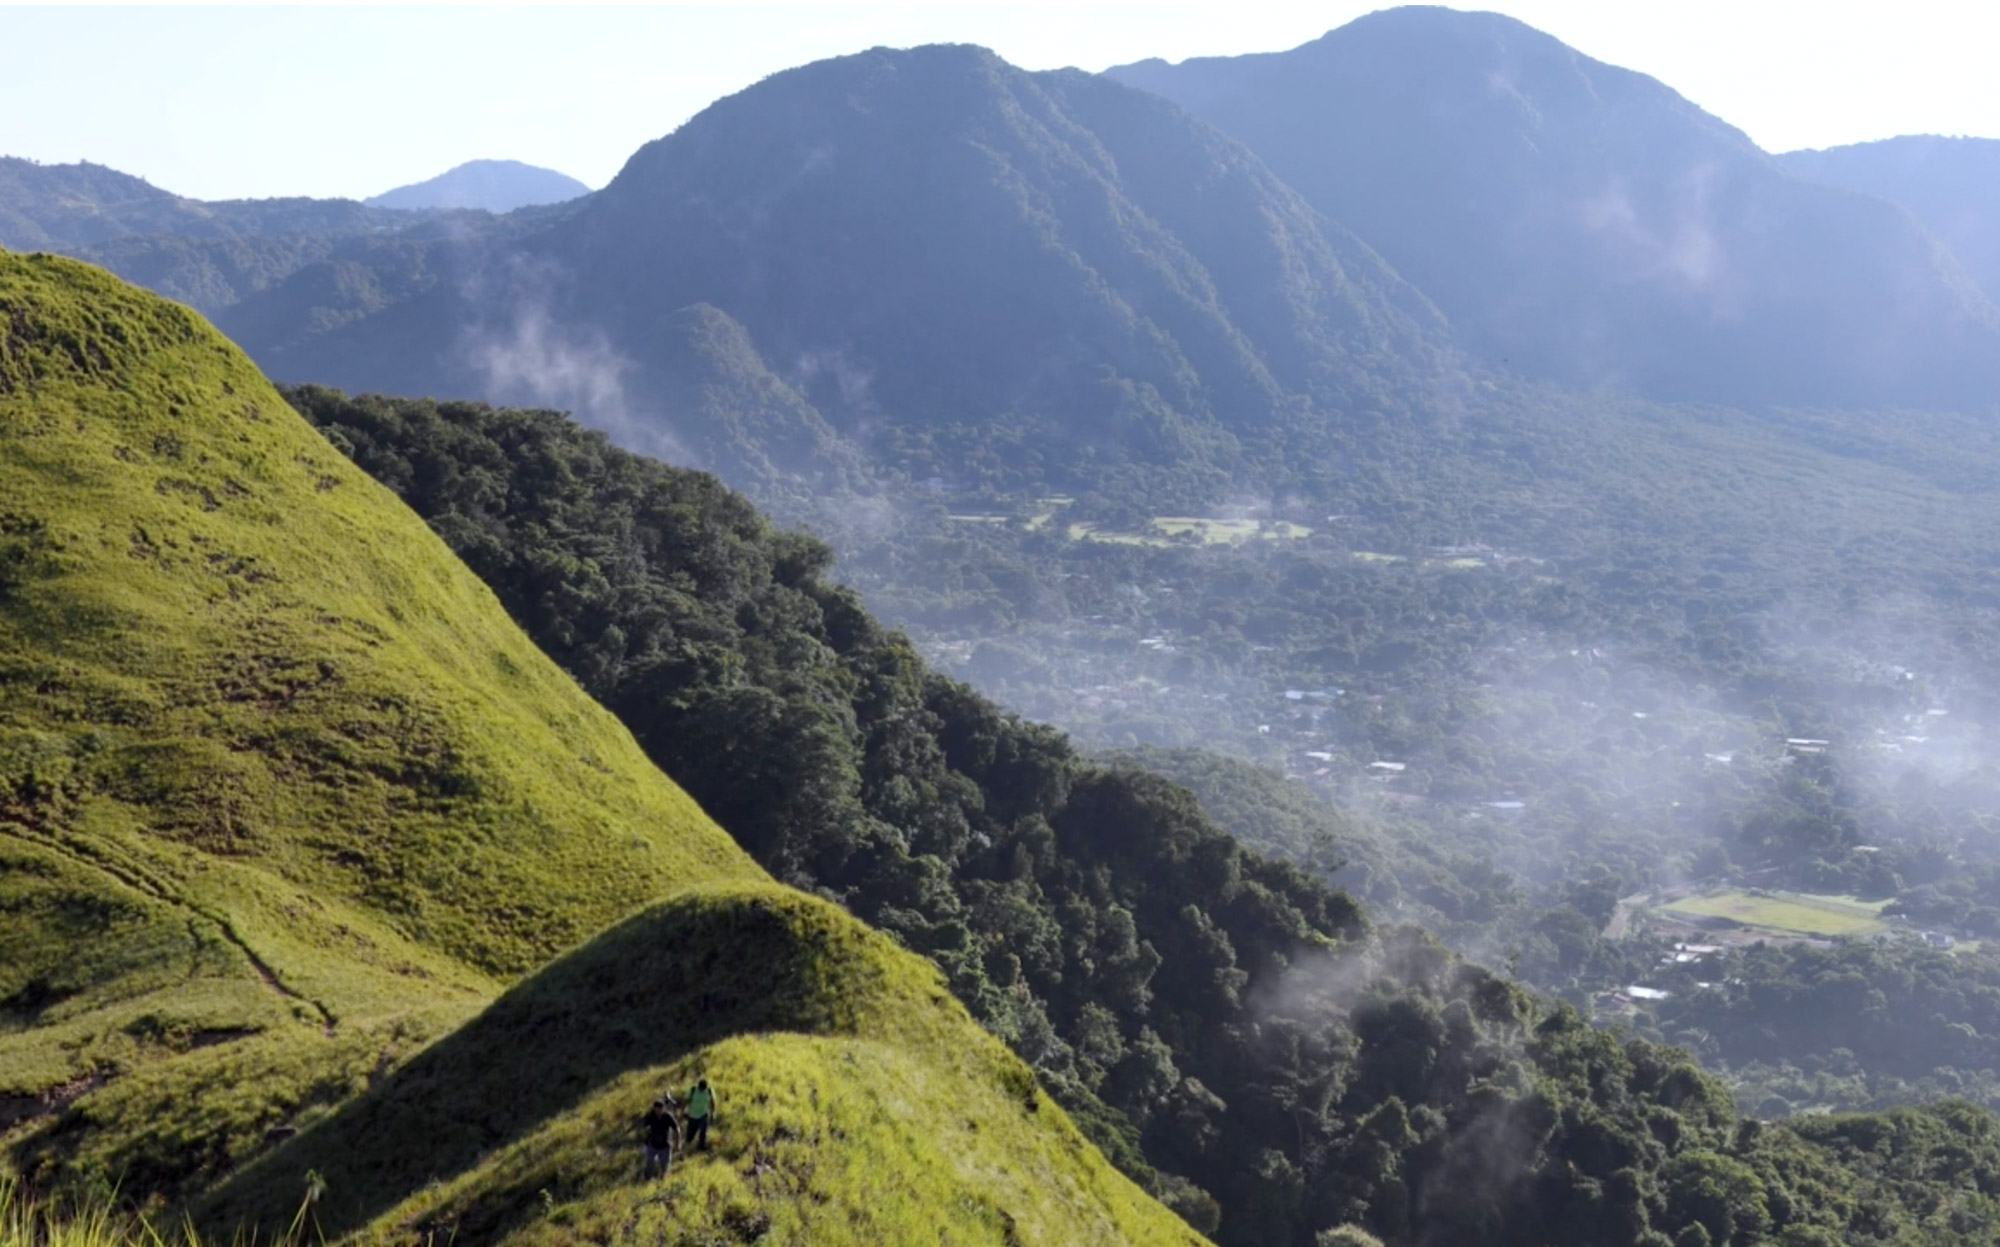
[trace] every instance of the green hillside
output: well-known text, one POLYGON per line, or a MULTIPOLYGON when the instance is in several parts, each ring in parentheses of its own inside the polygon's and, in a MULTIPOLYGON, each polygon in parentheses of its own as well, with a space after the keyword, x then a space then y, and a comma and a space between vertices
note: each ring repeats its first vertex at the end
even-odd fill
POLYGON ((192 1073, 284 1066, 308 1081, 365 1050, 373 1060, 400 1018, 409 1037, 471 1010, 498 981, 535 965, 676 885, 761 877, 727 837, 645 763, 627 734, 525 641, 486 591, 420 524, 298 422, 242 356, 187 312, 70 261, 9 257, 0 271, 0 421, 0 851, 7 863, 0 920, 0 1093, 23 1101, 10 1115, 37 1118, 93 1078, 109 1077, 50 1146, 89 1156, 128 1111, 152 1116, 150 1153, 164 1183, 215 1166, 288 1114, 266 1108, 230 1125, 209 1156, 182 1146, 211 1129, 173 1089, 192 1073), (181 1106, 154 1118, 147 1094, 181 1106))
MULTIPOLYGON (((624 728, 531 645, 484 586, 421 523, 304 424, 234 348, 190 313, 69 260, 0 256, 0 1162, 47 1189, 183 1202, 265 1233, 296 1207, 306 1167, 327 1176, 322 1224, 354 1231, 427 1190, 488 1241, 519 1227, 514 1165, 558 1164, 566 1216, 603 1217, 641 1196, 624 1107, 677 1058, 714 1070, 733 1110, 716 1161, 686 1175, 722 1192, 657 1214, 686 1228, 741 1215, 774 1180, 801 1183, 850 1228, 811 1227, 811 1242, 927 1241, 956 1218, 964 1241, 1193 1241, 1177 1220, 1106 1165, 1037 1091, 1031 1073, 973 1025, 926 965, 827 906, 779 888, 683 793, 649 764, 624 728), (785 1143, 813 1126, 828 1132, 804 1168, 785 1143), (492 1005, 504 985, 597 936, 492 1005), (733 1178, 737 1154, 775 1156, 733 1178), (956 1173, 925 1163, 949 1146, 956 1173)), ((806 1241, 798 1229, 772 1194, 774 1241, 806 1241)))
POLYGON ((667 903, 632 919, 536 975, 310 1134, 251 1168, 223 1189, 203 1219, 273 1225, 299 1202, 299 1174, 311 1168, 327 1181, 316 1213, 329 1237, 373 1224, 379 1234, 425 1226, 483 1243, 515 1233, 532 1242, 675 1230, 804 1243, 949 1243, 1066 1242, 1200 1242, 1198 1237, 1110 1168, 1038 1089, 1028 1069, 972 1024, 935 970, 824 902, 772 886, 717 890, 667 903), (633 1125, 655 1095, 706 1075, 724 1094, 715 1149, 684 1164, 662 1193, 634 1182, 633 1125))

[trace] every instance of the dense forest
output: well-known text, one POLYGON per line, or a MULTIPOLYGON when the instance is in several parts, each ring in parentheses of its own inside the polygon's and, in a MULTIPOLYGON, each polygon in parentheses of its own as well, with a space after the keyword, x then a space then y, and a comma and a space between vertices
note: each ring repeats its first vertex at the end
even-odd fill
POLYGON ((1789 152, 1779 157, 1782 166, 1802 177, 1892 201, 1910 210, 1941 240, 1990 299, 2000 292, 2000 237, 1986 208, 2000 184, 2000 139, 1930 135, 1909 135, 1824 149, 1789 152))
POLYGON ((552 413, 368 398, 305 387, 289 395, 330 440, 422 513, 544 647, 632 727, 643 746, 775 872, 832 896, 938 963, 976 1014, 1026 1059, 1124 1165, 1223 1243, 1313 1242, 1315 1234, 1354 1223, 1396 1242, 1808 1243, 1981 1241, 1997 1222, 1982 1174, 2000 1161, 1992 1118, 1951 1105, 1791 1130, 1740 1118, 1725 1091, 1679 1051, 1590 1026, 1570 1005, 1542 1002, 1408 928, 1370 928, 1353 901, 1222 833, 1187 791, 1130 766, 1091 763, 1057 734, 1014 718, 927 666, 826 576, 827 547, 772 527, 714 479, 633 456, 552 413))

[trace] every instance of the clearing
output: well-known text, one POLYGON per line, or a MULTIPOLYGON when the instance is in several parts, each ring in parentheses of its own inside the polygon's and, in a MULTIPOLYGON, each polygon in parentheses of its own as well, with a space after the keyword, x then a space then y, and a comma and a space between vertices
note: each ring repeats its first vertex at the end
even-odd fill
POLYGON ((1687 917, 1725 918, 1747 926, 1814 936, 1850 936, 1871 934, 1889 929, 1880 912, 1889 901, 1867 901, 1851 897, 1772 891, 1727 890, 1678 899, 1660 907, 1662 913, 1687 917))

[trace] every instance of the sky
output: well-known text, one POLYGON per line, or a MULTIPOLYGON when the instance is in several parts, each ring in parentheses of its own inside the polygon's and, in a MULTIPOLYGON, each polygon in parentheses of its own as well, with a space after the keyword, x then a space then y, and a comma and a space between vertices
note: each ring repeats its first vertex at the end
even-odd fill
MULTIPOLYGON (((0 82, 0 153, 53 163, 89 159, 197 199, 298 195, 366 197, 479 157, 526 160, 602 186, 642 143, 668 133, 712 101, 793 65, 876 46, 979 42, 1025 68, 1102 68, 1134 60, 1277 50, 1298 45, 1383 4, 1343 3, 1236 4, 756 5, 593 8, 467 7, 208 8, 0 7, 0 45, 15 51, 0 82)), ((1991 71, 1991 49, 2000 46, 2000 6, 1960 0, 1820 0, 1503 0, 1483 6, 1513 15, 1597 58, 1654 75, 1775 152, 1925 132, 2000 137, 2000 76, 1991 71)))

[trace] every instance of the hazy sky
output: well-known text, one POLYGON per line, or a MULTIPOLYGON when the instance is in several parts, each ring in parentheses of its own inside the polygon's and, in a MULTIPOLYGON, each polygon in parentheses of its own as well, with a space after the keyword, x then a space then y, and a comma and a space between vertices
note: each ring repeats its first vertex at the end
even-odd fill
MULTIPOLYGON (((1129 60, 1284 49, 1383 5, 1335 2, 1317 4, 1096 5, 696 6, 661 8, 0 8, 0 44, 10 51, 0 85, 0 153, 60 163, 89 158, 193 197, 368 195, 429 176, 467 159, 505 156, 555 168, 600 186, 641 143, 668 132, 714 99, 794 64, 880 45, 975 41, 1028 68, 1101 68, 1129 60)), ((2000 77, 1991 66, 2000 38, 2000 8, 1971 0, 1801 3, 1790 0, 1504 0, 1491 4, 1601 59, 1653 74, 1775 151, 1923 132, 2000 136, 2000 77)))

